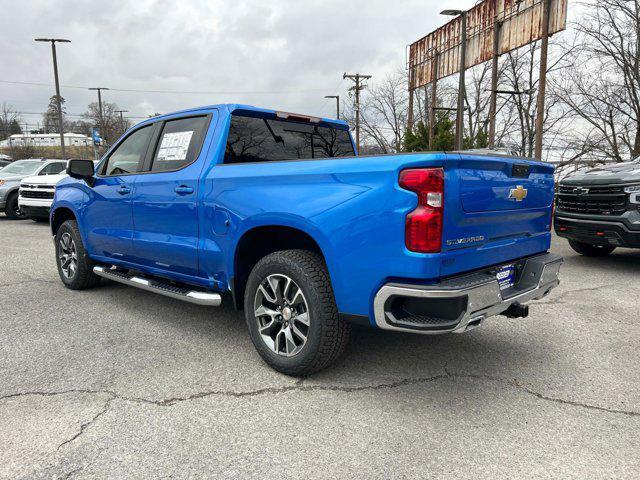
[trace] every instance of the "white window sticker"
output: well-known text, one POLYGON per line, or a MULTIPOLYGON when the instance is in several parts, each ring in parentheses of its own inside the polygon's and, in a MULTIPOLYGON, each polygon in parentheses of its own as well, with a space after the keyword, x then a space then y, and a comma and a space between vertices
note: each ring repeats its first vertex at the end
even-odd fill
POLYGON ((164 133, 157 157, 157 160, 162 161, 174 161, 185 160, 191 139, 194 131, 182 131, 184 132, 164 133))

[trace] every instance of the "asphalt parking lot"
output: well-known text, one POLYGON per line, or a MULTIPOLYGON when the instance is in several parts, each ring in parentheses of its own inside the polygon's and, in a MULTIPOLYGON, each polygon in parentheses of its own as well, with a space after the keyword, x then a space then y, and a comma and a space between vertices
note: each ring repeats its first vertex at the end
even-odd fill
POLYGON ((604 259, 588 259, 573 253, 564 241, 555 238, 553 250, 565 256, 561 287, 531 308, 531 316, 525 320, 491 319, 483 327, 464 335, 425 337, 357 330, 346 356, 332 369, 302 381, 277 374, 263 364, 251 345, 242 316, 227 305, 215 310, 194 306, 112 283, 83 293, 66 290, 58 279, 48 225, 0 218, 0 476, 4 478, 193 478, 638 478, 640 467, 640 398, 639 251, 621 250, 604 259))

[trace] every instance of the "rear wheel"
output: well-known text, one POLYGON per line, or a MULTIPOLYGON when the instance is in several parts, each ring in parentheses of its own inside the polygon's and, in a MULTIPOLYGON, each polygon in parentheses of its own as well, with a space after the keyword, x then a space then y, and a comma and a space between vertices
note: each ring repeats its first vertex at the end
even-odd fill
POLYGON ((72 220, 67 220, 59 228, 55 238, 56 255, 57 265, 60 277, 66 287, 75 290, 81 290, 93 287, 99 284, 101 278, 93 273, 94 262, 89 257, 84 247, 80 233, 76 222, 72 220))
POLYGON ((7 217, 14 220, 21 219, 25 219, 26 217, 25 213, 20 209, 18 201, 18 194, 19 193, 15 192, 11 194, 7 199, 5 211, 7 217))
POLYGON ((573 240, 569 240, 569 244, 573 250, 582 255, 592 257, 599 257, 608 255, 614 251, 616 247, 612 246, 608 246, 592 245, 587 243, 579 242, 573 240))
POLYGON ((258 352, 266 363, 281 373, 297 376, 307 375, 327 367, 335 361, 344 351, 348 342, 349 325, 340 320, 326 267, 320 255, 304 250, 288 250, 274 253, 262 258, 252 270, 247 283, 244 303, 246 319, 251 338, 258 352))

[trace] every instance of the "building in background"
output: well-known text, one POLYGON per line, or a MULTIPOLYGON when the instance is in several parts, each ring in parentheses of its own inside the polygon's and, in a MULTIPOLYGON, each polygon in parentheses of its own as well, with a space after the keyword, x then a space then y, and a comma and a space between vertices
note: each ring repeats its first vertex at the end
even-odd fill
MULTIPOLYGON (((11 135, 7 140, 0 141, 0 147, 22 147, 26 146, 43 147, 53 147, 60 146, 60 137, 58 133, 50 133, 46 134, 38 133, 24 133, 11 135)), ((71 146, 88 147, 93 145, 90 137, 81 134, 73 133, 64 133, 65 142, 65 146, 71 146)))

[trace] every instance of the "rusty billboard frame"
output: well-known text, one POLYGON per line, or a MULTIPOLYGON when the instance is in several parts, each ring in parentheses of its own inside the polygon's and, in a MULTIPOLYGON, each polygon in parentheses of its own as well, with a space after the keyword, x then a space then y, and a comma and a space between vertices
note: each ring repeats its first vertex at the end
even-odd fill
MULTIPOLYGON (((465 61, 466 68, 470 68, 490 60, 495 56, 494 33, 498 24, 498 45, 497 54, 501 55, 542 39, 544 32, 543 13, 546 1, 549 2, 549 12, 548 34, 552 35, 566 29, 568 0, 484 0, 466 12, 467 38, 465 61)), ((434 67, 437 67, 436 81, 459 72, 461 64, 460 59, 462 47, 462 18, 458 16, 440 28, 416 41, 410 45, 407 65, 409 72, 409 91, 431 84, 434 78, 434 67)))

